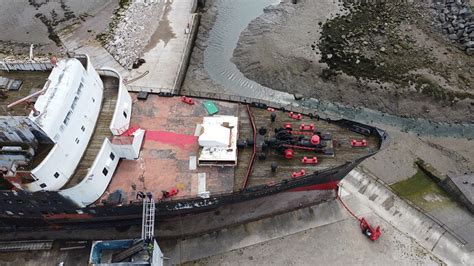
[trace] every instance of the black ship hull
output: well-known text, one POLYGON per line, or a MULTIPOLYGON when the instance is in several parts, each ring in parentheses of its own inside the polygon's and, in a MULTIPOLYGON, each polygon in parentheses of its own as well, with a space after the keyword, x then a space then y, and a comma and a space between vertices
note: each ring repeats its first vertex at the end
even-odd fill
MULTIPOLYGON (((2 204, 0 212, 0 231, 32 231, 40 228, 57 229, 115 227, 140 224, 142 216, 142 206, 141 201, 132 201, 125 205, 111 205, 91 206, 84 208, 79 208, 57 192, 49 191, 30 193, 23 191, 1 191, 0 198, 2 204)), ((178 216, 209 211, 227 205, 251 200, 287 191, 310 190, 328 190, 335 189, 340 181, 354 168, 365 159, 377 153, 373 152, 356 160, 347 162, 339 166, 321 171, 317 171, 299 178, 290 178, 277 183, 250 187, 231 193, 217 195, 215 194, 208 198, 188 198, 184 199, 174 198, 162 200, 156 203, 156 220, 164 220, 178 216)), ((370 131, 370 135, 375 135, 380 141, 380 148, 384 147, 388 141, 388 137, 385 131, 372 127, 347 120, 329 121, 348 128, 362 128, 370 131)))

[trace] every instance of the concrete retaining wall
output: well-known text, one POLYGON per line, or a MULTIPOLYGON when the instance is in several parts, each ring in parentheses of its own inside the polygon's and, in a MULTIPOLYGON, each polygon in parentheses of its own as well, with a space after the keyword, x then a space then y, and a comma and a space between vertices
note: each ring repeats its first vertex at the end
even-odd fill
POLYGON ((179 94, 186 75, 190 60, 192 51, 194 46, 195 40, 196 39, 199 27, 201 14, 194 14, 193 16, 191 29, 189 37, 187 41, 181 64, 174 83, 173 90, 174 93, 179 94))
POLYGON ((370 209, 404 233, 414 238, 418 243, 449 264, 456 265, 466 265, 474 261, 474 256, 466 250, 460 240, 443 225, 439 223, 412 206, 396 195, 381 181, 361 172, 353 170, 343 181, 341 186, 352 194, 365 201, 370 209))

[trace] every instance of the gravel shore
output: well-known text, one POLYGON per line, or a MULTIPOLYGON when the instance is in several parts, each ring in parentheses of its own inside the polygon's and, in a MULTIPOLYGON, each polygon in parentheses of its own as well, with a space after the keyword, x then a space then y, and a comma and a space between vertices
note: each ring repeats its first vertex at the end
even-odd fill
POLYGON ((315 1, 301 0, 295 5, 288 1, 283 1, 279 6, 267 8, 264 14, 253 21, 241 35, 238 45, 234 52, 233 62, 249 78, 274 89, 344 104, 351 106, 362 106, 392 114, 409 117, 419 117, 436 121, 454 122, 459 121, 470 122, 474 121, 474 93, 472 89, 474 84, 474 57, 467 55, 453 44, 442 34, 429 25, 430 17, 424 7, 385 5, 387 6, 345 7, 341 3, 328 0, 315 1))

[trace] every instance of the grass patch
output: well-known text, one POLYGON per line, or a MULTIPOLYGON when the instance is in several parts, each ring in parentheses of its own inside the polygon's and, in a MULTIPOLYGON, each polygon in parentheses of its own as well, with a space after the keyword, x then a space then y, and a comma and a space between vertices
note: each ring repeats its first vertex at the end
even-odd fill
POLYGON ((431 211, 437 208, 452 204, 453 202, 449 197, 447 193, 442 190, 432 179, 425 174, 422 170, 418 169, 417 173, 411 177, 403 181, 390 185, 391 188, 395 191, 402 197, 410 201, 416 205, 427 211, 431 211))

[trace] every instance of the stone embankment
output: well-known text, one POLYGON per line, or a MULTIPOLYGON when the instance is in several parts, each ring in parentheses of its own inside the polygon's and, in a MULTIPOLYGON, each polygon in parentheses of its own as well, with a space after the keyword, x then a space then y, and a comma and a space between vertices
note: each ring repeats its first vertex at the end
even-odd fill
POLYGON ((117 10, 115 15, 120 19, 117 20, 113 20, 109 26, 109 30, 105 34, 107 35, 103 44, 105 49, 124 67, 130 69, 135 61, 140 57, 142 52, 152 35, 155 31, 159 20, 162 14, 163 4, 161 1, 132 1, 127 8, 121 8, 117 10))
POLYGON ((449 39, 461 45, 461 48, 469 55, 474 55, 474 16, 470 6, 469 0, 447 0, 446 3, 438 3, 434 5, 437 15, 437 17, 440 23, 443 33, 447 35, 449 39))

